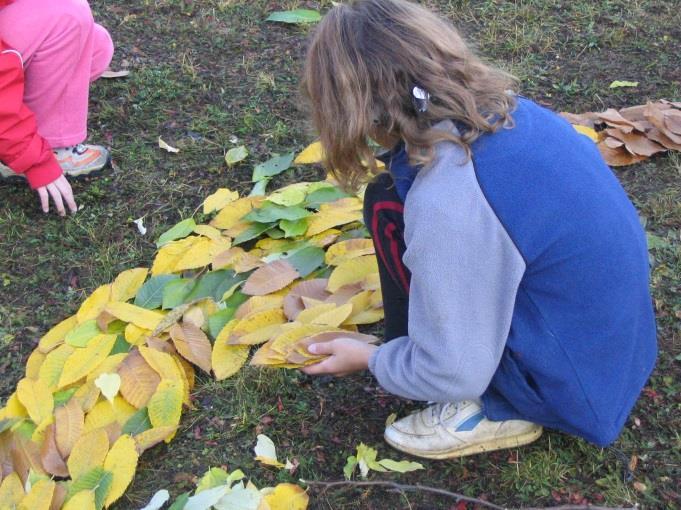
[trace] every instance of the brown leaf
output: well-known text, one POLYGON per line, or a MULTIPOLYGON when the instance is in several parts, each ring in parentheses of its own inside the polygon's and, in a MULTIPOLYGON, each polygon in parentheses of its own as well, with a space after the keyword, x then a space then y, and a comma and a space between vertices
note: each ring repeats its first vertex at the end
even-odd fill
POLYGON ((613 149, 604 144, 598 144, 598 147, 603 157, 607 164, 614 167, 630 165, 645 160, 647 157, 631 154, 623 147, 613 149))
POLYGON ((121 386, 119 391, 125 400, 137 408, 141 408, 146 406, 157 387, 160 382, 160 378, 156 371, 151 368, 141 355, 137 349, 133 349, 121 364, 118 369, 118 373, 121 378, 121 386))
POLYGON ((647 132, 648 138, 660 144, 670 150, 681 151, 681 143, 677 143, 673 141, 673 140, 656 128, 654 128, 647 132))
POLYGON ((96 321, 97 325, 101 331, 107 331, 108 327, 110 323, 117 319, 113 315, 106 311, 102 311, 97 317, 96 321))
POLYGON ((284 313, 289 320, 295 320, 298 314, 306 308, 301 299, 303 296, 322 301, 328 298, 331 294, 325 289, 328 284, 328 279, 312 279, 301 282, 294 286, 284 299, 283 304, 284 313))
POLYGON ((645 135, 636 133, 626 133, 618 129, 607 128, 606 131, 608 135, 624 142, 627 150, 633 154, 641 156, 651 156, 659 152, 664 152, 666 149, 658 144, 648 139, 645 135))
POLYGON ((172 343, 168 342, 169 336, 167 333, 164 333, 162 338, 156 337, 149 337, 146 341, 147 346, 155 350, 169 354, 176 354, 176 350, 172 343))
POLYGON ((55 438, 57 447, 62 457, 67 458, 71 452, 73 446, 84 430, 84 413, 77 400, 72 398, 64 405, 56 408, 55 413, 55 438))
POLYGON ((68 493, 67 489, 66 482, 58 482, 55 486, 51 503, 49 510, 57 510, 61 509, 66 499, 67 493, 68 493))
POLYGON ((42 465, 46 472, 52 475, 60 477, 65 477, 69 476, 69 473, 65 463, 57 447, 56 440, 55 425, 53 424, 46 429, 43 443, 40 452, 42 465))
POLYGON ((659 104, 650 102, 645 106, 647 106, 645 114, 649 122, 656 128, 675 143, 681 144, 681 134, 677 134, 671 131, 667 125, 666 120, 666 113, 659 104))
POLYGON ((246 281, 243 289, 243 293, 249 295, 266 295, 279 290, 285 287, 300 277, 295 268, 288 262, 284 260, 278 260, 269 263, 256 270, 246 281))
POLYGON ((624 146, 624 142, 616 138, 610 137, 608 137, 602 142, 610 148, 615 149, 619 147, 623 147, 624 146))
POLYGON ((238 247, 233 247, 216 255, 212 263, 213 270, 221 269, 227 267, 231 268, 237 273, 247 272, 253 269, 263 266, 265 264, 259 258, 250 252, 246 252, 243 248, 236 246, 238 247))
POLYGON ((189 361, 193 363, 206 372, 210 374, 211 368, 211 360, 212 346, 205 333, 193 324, 183 322, 170 328, 170 332, 171 338, 179 354, 189 361))
POLYGON ((645 131, 645 127, 636 122, 624 118, 617 110, 611 108, 596 115, 610 126, 616 127, 626 133, 631 133, 635 129, 642 132, 645 131))
POLYGON ((284 296, 272 295, 267 295, 263 296, 253 296, 239 306, 234 315, 234 319, 241 319, 254 312, 259 311, 263 311, 275 308, 281 308, 284 300, 284 296))
POLYGON ((340 305, 344 304, 358 294, 363 291, 363 286, 362 282, 358 282, 352 284, 346 285, 341 287, 326 299, 326 302, 336 303, 334 304, 340 305))

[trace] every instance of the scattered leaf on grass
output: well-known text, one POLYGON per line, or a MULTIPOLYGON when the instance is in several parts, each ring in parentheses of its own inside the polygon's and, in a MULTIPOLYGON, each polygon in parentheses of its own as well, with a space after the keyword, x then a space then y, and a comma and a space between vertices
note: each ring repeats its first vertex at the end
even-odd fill
POLYGON ((321 21, 321 15, 318 11, 307 9, 294 9, 296 10, 284 11, 277 11, 272 13, 265 21, 288 23, 289 24, 294 24, 315 23, 321 21))
POLYGON ((246 159, 249 154, 248 149, 244 146, 240 146, 228 150, 225 156, 225 160, 228 166, 231 167, 236 164, 246 159))
POLYGON ((158 139, 158 147, 170 153, 179 153, 180 151, 179 149, 174 147, 170 145, 166 142, 160 137, 158 139))

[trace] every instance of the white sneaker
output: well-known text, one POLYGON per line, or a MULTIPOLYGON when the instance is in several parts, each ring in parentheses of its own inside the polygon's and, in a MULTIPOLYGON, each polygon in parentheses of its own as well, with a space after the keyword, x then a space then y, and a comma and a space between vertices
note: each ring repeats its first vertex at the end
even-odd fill
POLYGON ((15 181, 19 182, 20 181, 25 180, 25 176, 22 174, 18 174, 14 172, 8 167, 1 162, 0 163, 0 178, 5 179, 11 181, 15 181))
POLYGON ((415 456, 433 459, 455 458, 473 454, 520 446, 533 442, 541 436, 543 428, 538 425, 524 420, 490 421, 485 417, 479 404, 471 401, 463 401, 457 403, 435 404, 395 422, 386 429, 384 437, 387 443, 399 450, 415 456))
POLYGON ((109 151, 103 146, 96 145, 76 144, 78 145, 55 149, 53 151, 59 164, 64 172, 67 176, 76 177, 89 175, 97 172, 101 170, 109 163, 110 157, 109 151))

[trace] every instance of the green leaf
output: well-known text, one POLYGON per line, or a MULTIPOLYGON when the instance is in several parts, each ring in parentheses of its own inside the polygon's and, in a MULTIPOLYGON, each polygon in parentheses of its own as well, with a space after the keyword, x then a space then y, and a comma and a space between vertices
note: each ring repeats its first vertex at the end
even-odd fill
POLYGON ((102 333, 97 324, 96 320, 92 319, 84 322, 69 332, 65 337, 65 343, 75 347, 85 347, 92 338, 102 333))
POLYGON ((135 305, 148 309, 155 309, 160 307, 162 303, 163 293, 164 288, 170 281, 178 279, 178 275, 163 274, 152 277, 141 287, 136 296, 134 302, 135 305))
POLYGON ((358 463, 357 459, 354 455, 347 458, 347 462, 343 469, 344 476, 346 480, 350 480, 355 469, 358 463))
POLYGON ((232 245, 235 246, 243 243, 253 239, 259 236, 276 225, 273 223, 254 223, 246 229, 233 240, 232 245))
POLYGON ((413 462, 405 460, 403 461, 397 461, 390 459, 383 459, 378 461, 379 464, 390 471, 398 472, 403 473, 424 469, 423 465, 417 462, 413 462))
POLYGON ((229 308, 233 308, 237 309, 240 305, 247 301, 251 296, 245 294, 239 290, 237 290, 225 301, 225 305, 229 308))
POLYGON ((113 474, 109 471, 104 470, 102 467, 96 467, 82 475, 70 485, 68 489, 67 500, 77 493, 84 490, 91 490, 95 492, 95 504, 96 508, 101 509, 110 488, 113 478, 113 474))
POLYGON ((338 238, 336 242, 353 239, 363 239, 372 238, 365 226, 361 226, 361 227, 345 231, 338 238))
POLYGON ((197 283, 195 279, 179 278, 181 279, 175 279, 167 283, 167 284, 163 290, 162 307, 164 309, 171 309, 176 307, 189 301, 188 297, 197 283))
POLYGON ((228 307, 217 312, 209 317, 208 322, 208 332, 211 337, 215 339, 219 333, 229 321, 233 318, 236 311, 236 307, 228 307))
POLYGON ((228 479, 229 474, 223 469, 219 468, 210 468, 204 475, 199 482, 196 489, 195 494, 197 494, 205 490, 226 484, 228 479))
POLYGON ((127 325, 127 323, 123 321, 119 320, 115 320, 109 323, 107 327, 106 334, 123 334, 127 325))
POLYGON ((129 352, 132 347, 132 345, 128 343, 125 339, 123 335, 118 335, 115 343, 111 350, 110 355, 112 355, 129 352))
POLYGON ((178 497, 168 509, 169 510, 183 510, 185 507, 188 501, 190 496, 190 492, 186 492, 178 496, 178 497))
POLYGON ((314 23, 321 21, 321 14, 315 10, 305 9, 294 9, 296 10, 274 12, 265 20, 267 21, 287 23, 291 24, 314 23))
POLYGON ((249 195, 250 196, 264 196, 266 193, 266 189, 270 179, 268 178, 263 178, 255 183, 249 195))
POLYGON ((638 87, 639 83, 639 82, 630 81, 614 80, 609 86, 610 89, 618 88, 631 87, 638 87))
POLYGON ((267 236, 271 238, 272 239, 282 239, 285 237, 285 233, 277 227, 274 227, 266 231, 267 236))
POLYGON ((27 419, 25 419, 16 423, 12 428, 12 432, 13 432, 26 439, 31 439, 31 438, 37 427, 33 422, 27 419))
POLYGON ((330 186, 328 187, 319 189, 308 194, 305 203, 306 207, 318 209, 321 204, 336 201, 336 200, 350 196, 337 187, 330 186))
POLYGON ((256 182, 268 177, 271 177, 279 174, 291 167, 295 154, 293 152, 280 156, 276 156, 267 161, 256 166, 253 173, 252 181, 256 182))
POLYGON ((285 259, 288 262, 295 268, 302 278, 304 278, 321 266, 324 262, 325 256, 324 250, 318 247, 310 246, 297 251, 285 259))
POLYGON ((230 167, 246 159, 249 154, 248 149, 244 146, 240 146, 231 149, 226 153, 225 158, 226 163, 230 167))
POLYGON ((61 406, 66 404, 78 389, 79 388, 70 388, 72 389, 62 390, 58 391, 53 394, 54 404, 55 407, 61 406))
POLYGON ((186 237, 191 234, 196 226, 196 224, 193 218, 187 218, 174 226, 160 236, 156 244, 158 249, 172 241, 186 237))
POLYGON ((253 210, 244 216, 243 219, 249 221, 261 223, 269 223, 281 220, 289 220, 293 221, 308 217, 313 213, 301 207, 295 206, 284 206, 265 201, 260 208, 253 210))
POLYGON ((188 302, 210 297, 216 302, 220 302, 225 293, 236 284, 247 279, 250 273, 245 273, 237 274, 232 270, 221 270, 209 272, 199 279, 196 285, 187 296, 185 302, 188 302))
POLYGON ((131 436, 134 436, 153 428, 149 418, 147 407, 144 407, 140 409, 127 420, 122 429, 122 434, 127 434, 131 436))
POLYGON ((308 221, 306 218, 302 218, 298 220, 287 220, 285 219, 280 221, 279 226, 283 231, 285 237, 294 237, 304 235, 308 227, 308 221))

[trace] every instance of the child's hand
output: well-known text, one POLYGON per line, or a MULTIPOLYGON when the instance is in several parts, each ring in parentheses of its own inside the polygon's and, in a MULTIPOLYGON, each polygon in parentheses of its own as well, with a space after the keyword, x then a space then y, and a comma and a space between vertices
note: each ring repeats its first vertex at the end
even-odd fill
POLYGON ((302 371, 309 375, 313 375, 328 374, 336 376, 343 376, 358 371, 367 369, 370 356, 378 347, 350 338, 339 337, 331 341, 321 343, 313 344, 308 347, 308 351, 313 354, 326 355, 331 355, 319 363, 303 368, 302 371))
POLYGON ((49 199, 51 198, 59 215, 64 217, 65 213, 64 201, 72 213, 77 212, 77 207, 71 187, 65 176, 61 175, 59 178, 47 185, 36 189, 39 196, 43 212, 49 212, 49 199))

